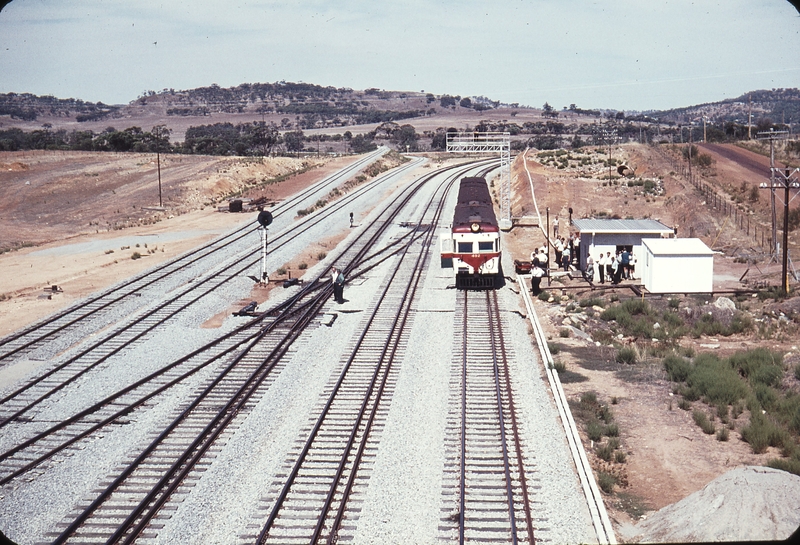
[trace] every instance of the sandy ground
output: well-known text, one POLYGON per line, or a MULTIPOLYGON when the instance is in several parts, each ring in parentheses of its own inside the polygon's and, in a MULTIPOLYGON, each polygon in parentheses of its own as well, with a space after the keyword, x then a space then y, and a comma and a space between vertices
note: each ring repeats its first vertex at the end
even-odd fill
POLYGON ((0 254, 0 336, 13 332, 94 292, 179 255, 230 230, 241 223, 256 220, 245 213, 218 212, 219 205, 224 209, 229 194, 240 191, 253 198, 264 196, 276 202, 338 170, 354 158, 323 159, 316 161, 280 158, 264 162, 233 158, 206 157, 170 158, 162 161, 162 182, 168 204, 162 209, 142 210, 140 202, 151 202, 158 189, 150 155, 43 152, 0 153, 0 185, 4 190, 0 205, 0 249, 18 248, 0 254), (301 170, 308 169, 279 183, 260 185, 254 182, 301 170), (114 180, 114 172, 147 164, 141 172, 124 176, 126 181, 114 180), (21 187, 27 193, 21 197, 12 190, 21 187), (141 259, 131 259, 135 251, 141 259), (98 179, 87 184, 85 178, 98 179))

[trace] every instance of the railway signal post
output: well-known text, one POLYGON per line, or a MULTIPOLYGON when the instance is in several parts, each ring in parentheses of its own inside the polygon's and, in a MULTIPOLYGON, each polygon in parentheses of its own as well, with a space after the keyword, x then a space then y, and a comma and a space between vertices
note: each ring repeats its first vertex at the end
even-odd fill
POLYGON ((267 228, 271 223, 273 218, 271 212, 264 210, 259 212, 257 220, 261 227, 262 256, 261 263, 261 271, 260 282, 266 284, 270 281, 269 280, 266 266, 267 264, 267 228))

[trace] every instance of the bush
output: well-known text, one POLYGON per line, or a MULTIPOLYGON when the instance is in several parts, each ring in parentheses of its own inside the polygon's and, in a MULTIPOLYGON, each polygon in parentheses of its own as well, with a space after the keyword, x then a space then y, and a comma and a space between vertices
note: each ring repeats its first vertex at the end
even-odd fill
POLYGON ((692 414, 693 418, 695 422, 702 430, 705 434, 712 434, 716 431, 713 422, 711 422, 705 412, 698 410, 694 410, 692 414))
POLYGON ((770 460, 767 464, 767 466, 776 469, 782 470, 796 475, 800 475, 800 461, 796 458, 792 458, 787 460, 781 459, 776 459, 770 460))
POLYGON ((556 343, 552 343, 548 342, 547 345, 551 355, 557 355, 561 350, 561 345, 560 345, 556 343))
POLYGON ((693 389, 709 403, 715 405, 719 403, 731 404, 747 395, 747 388, 737 372, 724 362, 720 360, 715 356, 710 354, 700 354, 694 360, 694 364, 686 380, 687 385, 693 389))
POLYGON ((587 435, 589 439, 596 442, 602 440, 603 432, 605 428, 597 419, 591 419, 586 426, 587 435))
POLYGON ((635 349, 631 347, 623 347, 618 350, 615 360, 619 363, 630 364, 636 364, 638 357, 635 349))
POLYGON ((725 442, 729 440, 729 431, 726 427, 722 427, 717 431, 716 436, 717 440, 721 442, 725 442))
POLYGON ((606 444, 601 447, 598 447, 595 451, 596 455, 603 460, 609 462, 611 461, 614 451, 614 450, 610 444, 606 444))
POLYGON ((559 336, 562 338, 566 338, 570 337, 571 332, 570 329, 566 328, 561 328, 559 331, 559 336))
POLYGON ((131 256, 132 261, 133 260, 137 260, 141 258, 142 257, 140 253, 138 252, 133 252, 131 256))
POLYGON ((669 378, 672 382, 684 382, 687 378, 692 367, 689 361, 675 354, 671 354, 664 359, 663 364, 669 378))
POLYGON ((550 295, 547 291, 543 291, 538 295, 538 299, 542 301, 547 302, 549 301, 551 296, 550 295))
POLYGON ((611 474, 606 472, 600 471, 597 476, 598 477, 597 481, 599 486, 603 492, 609 494, 613 492, 614 485, 616 484, 616 478, 611 474))
POLYGON ((687 411, 692 408, 692 406, 691 402, 684 398, 681 398, 678 403, 678 407, 683 410, 687 411))

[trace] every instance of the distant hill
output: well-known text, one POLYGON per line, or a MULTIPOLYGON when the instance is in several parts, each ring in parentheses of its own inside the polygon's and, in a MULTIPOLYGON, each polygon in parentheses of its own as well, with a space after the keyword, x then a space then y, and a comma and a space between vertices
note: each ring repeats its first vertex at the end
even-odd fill
POLYGON ((704 116, 711 122, 732 122, 746 124, 750 115, 754 124, 767 121, 774 124, 790 125, 800 123, 800 90, 796 88, 753 91, 732 99, 663 111, 648 112, 649 116, 664 122, 685 123, 692 121, 701 121, 704 116))
POLYGON ((74 118, 79 122, 106 119, 147 117, 148 115, 175 117, 205 117, 217 114, 251 114, 281 118, 283 129, 304 129, 325 126, 345 126, 397 121, 414 117, 430 116, 445 111, 460 109, 480 111, 499 107, 501 103, 482 97, 465 97, 417 92, 403 92, 368 89, 361 91, 302 83, 278 82, 245 84, 230 88, 222 88, 216 85, 188 90, 165 89, 160 92, 150 91, 125 106, 108 106, 102 103, 95 104, 73 99, 60 99, 50 96, 39 97, 28 94, 0 94, 0 116, 7 115, 14 119, 33 121, 40 117, 74 118))
POLYGON ((510 132, 512 150, 578 148, 587 145, 606 145, 611 142, 681 142, 688 126, 695 139, 706 138, 711 142, 733 142, 770 129, 782 130, 800 122, 800 89, 781 89, 754 91, 737 98, 664 111, 637 112, 580 108, 573 104, 559 112, 546 103, 538 108, 502 103, 483 97, 372 89, 356 90, 282 81, 274 83, 248 83, 225 89, 215 85, 187 90, 148 91, 127 105, 111 105, 27 94, 0 94, 0 150, 11 151, 30 149, 73 149, 103 151, 169 151, 181 153, 251 155, 321 151, 336 153, 368 150, 380 143, 409 151, 446 150, 446 133, 458 130, 510 132))
MULTIPOLYGON (((304 129, 377 123, 463 111, 482 111, 500 108, 520 108, 520 104, 503 104, 485 97, 466 97, 418 92, 386 91, 373 88, 360 91, 351 89, 281 81, 273 83, 246 83, 232 88, 222 88, 216 85, 187 90, 165 89, 159 92, 149 91, 127 105, 111 105, 23 93, 0 94, 0 117, 7 116, 12 120, 33 121, 39 118, 72 118, 78 122, 155 116, 204 118, 216 114, 251 114, 283 120, 282 129, 304 129)), ((661 111, 629 112, 628 117, 648 118, 670 124, 676 124, 700 121, 704 117, 713 122, 747 123, 751 114, 753 124, 765 120, 777 124, 795 124, 800 122, 800 89, 754 90, 737 98, 661 111)), ((582 113, 604 113, 606 117, 614 117, 614 110, 583 110, 576 107, 566 111, 582 113)))

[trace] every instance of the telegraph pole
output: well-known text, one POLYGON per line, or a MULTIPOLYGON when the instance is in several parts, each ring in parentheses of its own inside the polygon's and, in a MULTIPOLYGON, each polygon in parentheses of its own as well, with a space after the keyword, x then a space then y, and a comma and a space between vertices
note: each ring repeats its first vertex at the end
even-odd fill
POLYGON ((776 199, 775 189, 783 186, 778 184, 775 177, 776 171, 774 153, 774 142, 780 139, 784 139, 788 137, 787 131, 775 131, 771 129, 767 131, 757 133, 758 140, 769 140, 770 146, 770 180, 769 185, 760 183, 760 187, 770 189, 770 194, 772 230, 772 243, 773 259, 777 260, 778 252, 776 199))
POLYGON ((782 281, 781 286, 784 293, 789 293, 788 254, 789 206, 791 201, 790 190, 800 188, 800 169, 796 167, 793 171, 789 168, 782 170, 774 165, 774 140, 785 139, 789 134, 785 131, 777 131, 771 130, 768 132, 758 133, 759 139, 768 139, 770 143, 771 158, 770 177, 769 183, 761 183, 758 187, 770 190, 772 202, 774 259, 777 259, 778 248, 777 243, 777 235, 775 199, 775 189, 784 189, 784 207, 782 251, 782 281))

